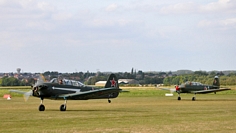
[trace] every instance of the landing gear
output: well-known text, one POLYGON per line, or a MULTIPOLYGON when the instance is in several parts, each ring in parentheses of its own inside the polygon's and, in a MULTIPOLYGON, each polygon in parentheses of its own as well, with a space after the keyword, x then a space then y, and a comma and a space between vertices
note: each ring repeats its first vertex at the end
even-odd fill
POLYGON ((42 103, 39 107, 39 111, 44 111, 45 109, 45 107, 42 103))
MULTIPOLYGON (((193 98, 192 96, 192 101, 195 101, 196 99, 196 94, 195 92, 193 98)), ((180 93, 178 93, 178 99, 176 100, 181 100, 180 93)))
POLYGON ((108 99, 108 103, 111 103, 111 100, 108 99))
POLYGON ((68 99, 64 98, 65 100, 64 105, 63 103, 60 107, 60 111, 66 111, 66 106, 67 100, 68 99))
POLYGON ((66 105, 64 104, 63 103, 60 107, 60 111, 66 111, 66 105))
POLYGON ((109 98, 113 97, 113 93, 112 93, 108 95, 108 103, 111 103, 111 100, 109 98))
POLYGON ((195 101, 196 99, 196 94, 195 92, 193 98, 192 96, 192 101, 195 101))
POLYGON ((43 104, 43 99, 45 98, 41 97, 41 104, 39 106, 39 111, 44 111, 45 110, 45 106, 43 104))
POLYGON ((182 97, 178 96, 178 100, 181 100, 181 98, 182 97))
POLYGON ((178 100, 181 100, 180 93, 178 93, 178 100))

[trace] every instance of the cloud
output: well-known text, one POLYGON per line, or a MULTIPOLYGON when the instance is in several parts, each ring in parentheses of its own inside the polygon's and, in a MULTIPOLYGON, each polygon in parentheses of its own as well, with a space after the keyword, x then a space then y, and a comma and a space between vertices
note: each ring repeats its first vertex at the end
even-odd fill
MULTIPOLYGON (((24 28, 30 28, 34 25, 32 25, 32 21, 38 22, 41 20, 50 19, 53 9, 53 5, 50 9, 49 5, 44 2, 41 2, 37 3, 33 1, 28 1, 24 0, 26 1, 6 1, 2 4, 0 6, 0 18, 1 22, 0 23, 2 23, 6 25, 5 29, 12 29, 17 30, 24 28), (29 25, 30 27, 27 26, 29 25)), ((46 20, 44 23, 47 22, 46 20)))
POLYGON ((54 6, 53 6, 46 2, 38 2, 36 7, 41 10, 44 11, 54 11, 55 10, 54 6))
POLYGON ((62 13, 58 13, 52 14, 52 19, 57 20, 58 21, 71 19, 73 16, 71 13, 61 12, 62 13))
POLYGON ((229 19, 214 20, 203 20, 198 23, 198 26, 201 27, 219 27, 220 29, 224 29, 224 30, 228 29, 230 30, 234 29, 235 31, 236 25, 236 18, 227 18, 229 19))
POLYGON ((130 20, 123 18, 105 19, 107 18, 95 18, 91 21, 87 23, 91 25, 89 26, 102 27, 109 27, 111 28, 112 26, 123 27, 129 25, 133 23, 135 23, 135 21, 130 20))
POLYGON ((118 7, 118 5, 116 4, 109 4, 111 5, 107 6, 105 10, 108 12, 110 12, 115 11, 118 7))
POLYGON ((236 18, 232 18, 230 19, 223 20, 222 19, 221 24, 228 26, 234 26, 235 28, 236 24, 236 18))
POLYGON ((189 3, 178 3, 173 5, 165 6, 160 9, 160 13, 163 14, 185 14, 189 13, 196 12, 197 8, 197 5, 196 4, 192 2, 187 2, 189 3))
MULTIPOLYGON (((236 13, 236 1, 230 0, 218 0, 217 2, 213 2, 205 4, 201 4, 194 2, 186 2, 173 4, 173 3, 165 5, 161 5, 161 6, 157 4, 151 5, 149 5, 149 9, 156 9, 152 11, 156 11, 157 8, 153 8, 159 6, 160 8, 159 13, 162 14, 186 14, 195 13, 199 14, 212 13, 219 12, 220 14, 227 13, 236 13)), ((147 5, 143 5, 143 8, 147 7, 147 5)))
POLYGON ((204 13, 204 12, 207 13, 213 13, 218 12, 222 14, 223 13, 236 13, 236 2, 232 0, 218 0, 217 2, 213 2, 205 5, 203 5, 199 7, 200 11, 204 13))
POLYGON ((214 22, 207 20, 201 20, 198 24, 199 27, 209 27, 215 25, 214 22))
MULTIPOLYGON (((10 51, 17 51, 23 48, 25 48, 25 44, 24 44, 25 42, 23 41, 19 38, 18 38, 20 35, 17 33, 1 32, 0 33, 0 46, 2 50, 4 49, 5 51, 9 51, 10 54, 10 51), (19 36, 17 37, 15 36, 19 36)), ((4 52, 3 50, 2 52, 4 52)))

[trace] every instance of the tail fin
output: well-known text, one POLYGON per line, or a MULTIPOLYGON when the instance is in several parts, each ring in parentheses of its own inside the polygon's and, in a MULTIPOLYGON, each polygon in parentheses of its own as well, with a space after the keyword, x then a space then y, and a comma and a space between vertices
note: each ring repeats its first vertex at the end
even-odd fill
POLYGON ((114 87, 119 88, 118 79, 115 74, 111 74, 108 79, 106 83, 105 88, 107 88, 114 87))
POLYGON ((213 82, 213 86, 216 86, 218 89, 220 86, 219 77, 217 76, 216 75, 213 82))

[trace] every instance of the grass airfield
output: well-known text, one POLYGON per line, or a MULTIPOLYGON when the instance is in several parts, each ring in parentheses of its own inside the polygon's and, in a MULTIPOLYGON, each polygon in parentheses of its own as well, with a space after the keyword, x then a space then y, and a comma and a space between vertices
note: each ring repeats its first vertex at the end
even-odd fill
MULTIPOLYGON (((123 88, 131 91, 128 93, 121 93, 119 97, 115 99, 109 104, 106 99, 100 100, 73 101, 69 100, 67 102, 67 111, 63 112, 59 111, 59 107, 65 101, 61 100, 44 100, 44 104, 46 108, 44 112, 39 112, 38 109, 40 102, 39 98, 30 97, 28 101, 24 102, 23 98, 12 93, 12 100, 7 100, 0 97, 0 132, 18 132, 20 133, 25 132, 60 133, 69 132, 76 133, 85 132, 92 133, 96 132, 111 133, 117 132, 122 133, 159 133, 167 132, 176 133, 192 133, 190 132, 199 133, 205 132, 212 133, 230 132, 234 133, 236 130, 236 89, 215 94, 198 94, 195 101, 190 100, 194 94, 181 94, 182 100, 180 101, 177 100, 177 93, 172 97, 166 97, 164 96, 167 91, 162 91, 155 88, 123 88)), ((4 89, 0 90, 0 94, 4 94, 8 92, 4 89)))

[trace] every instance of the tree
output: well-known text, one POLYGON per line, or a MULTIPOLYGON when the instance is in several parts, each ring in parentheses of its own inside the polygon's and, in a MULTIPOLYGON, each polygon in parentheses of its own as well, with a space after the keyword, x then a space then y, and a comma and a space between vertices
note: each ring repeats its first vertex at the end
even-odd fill
POLYGON ((194 74, 197 75, 202 75, 200 76, 204 75, 207 76, 208 75, 206 71, 195 71, 194 74))
POLYGON ((131 70, 131 75, 133 75, 134 74, 133 67, 131 70))
POLYGON ((19 86, 20 85, 20 81, 17 79, 13 77, 6 77, 6 76, 2 78, 2 86, 19 86))

